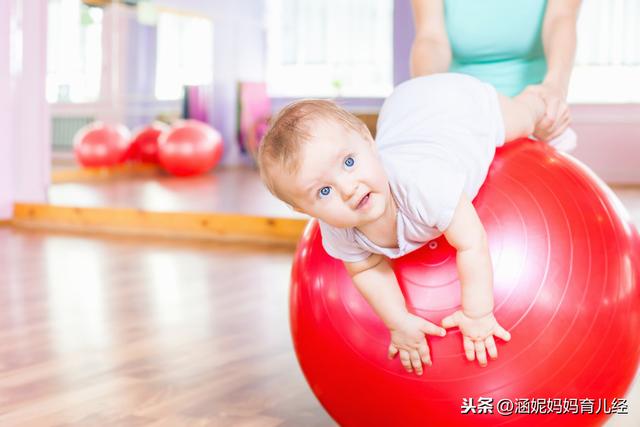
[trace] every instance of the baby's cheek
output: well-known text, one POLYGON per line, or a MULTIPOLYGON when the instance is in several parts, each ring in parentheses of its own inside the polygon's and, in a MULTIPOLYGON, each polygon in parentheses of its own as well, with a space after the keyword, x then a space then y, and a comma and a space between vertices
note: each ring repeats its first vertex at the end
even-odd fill
POLYGON ((327 201, 326 205, 317 211, 317 215, 315 216, 323 220, 329 224, 340 227, 344 224, 346 217, 347 213, 345 210, 341 209, 340 204, 333 200, 331 201, 327 201))
POLYGON ((388 186, 388 181, 386 173, 386 171, 382 166, 380 163, 376 169, 374 170, 372 175, 379 186, 384 187, 388 186))

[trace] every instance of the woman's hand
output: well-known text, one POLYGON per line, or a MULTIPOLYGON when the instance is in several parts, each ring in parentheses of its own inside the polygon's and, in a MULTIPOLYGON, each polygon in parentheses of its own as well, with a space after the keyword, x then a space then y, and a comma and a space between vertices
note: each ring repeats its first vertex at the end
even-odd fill
POLYGON ((554 139, 567 129, 571 121, 570 111, 566 99, 566 95, 561 86, 550 82, 545 82, 541 84, 529 86, 525 89, 538 94, 544 100, 546 107, 545 114, 541 120, 537 123, 533 135, 538 139, 544 141, 549 141, 554 139))
POLYGON ((463 337, 463 345, 467 359, 472 362, 476 357, 480 365, 484 367, 487 363, 486 351, 492 359, 496 359, 498 355, 496 346, 493 335, 505 341, 509 341, 511 337, 509 332, 499 325, 492 312, 484 316, 477 318, 472 318, 465 315, 463 311, 459 310, 441 320, 443 328, 459 327, 463 337))

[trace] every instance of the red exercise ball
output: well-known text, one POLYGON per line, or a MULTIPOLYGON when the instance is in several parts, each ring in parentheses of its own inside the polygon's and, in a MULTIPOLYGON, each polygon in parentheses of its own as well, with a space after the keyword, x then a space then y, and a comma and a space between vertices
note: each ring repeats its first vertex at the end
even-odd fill
MULTIPOLYGON (((434 366, 425 368, 423 376, 406 373, 398 359, 387 360, 389 332, 351 282, 341 262, 329 257, 322 247, 320 231, 315 220, 310 223, 298 247, 293 266, 290 299, 291 330, 296 353, 306 379, 323 406, 341 426, 527 426, 542 425, 583 426, 600 425, 608 419, 601 408, 600 414, 558 414, 558 403, 573 413, 577 398, 578 412, 589 411, 589 399, 594 399, 592 413, 601 405, 611 408, 613 398, 624 398, 640 361, 640 236, 613 192, 582 163, 541 143, 522 139, 498 149, 486 181, 473 203, 487 231, 494 270, 495 318, 513 335, 509 344, 496 339, 499 357, 483 368, 465 358, 459 329, 450 329, 445 337, 428 337, 434 366), (515 414, 516 399, 544 399, 551 414, 539 415, 515 414), (493 414, 462 414, 463 398, 471 398, 477 407, 479 397, 492 399, 493 414), (507 416, 497 413, 500 399, 511 399, 514 414, 507 416)), ((460 291, 454 251, 442 237, 395 261, 393 267, 410 310, 435 323, 460 307, 460 291)), ((502 412, 509 412, 509 403, 503 400, 502 412)))
POLYGON ((129 138, 129 131, 124 125, 118 124, 110 124, 99 121, 96 121, 81 128, 76 134, 73 141, 75 155, 78 162, 85 167, 104 167, 113 166, 123 161, 127 148, 127 142, 129 138))
POLYGON ((138 130, 131 139, 127 152, 127 157, 129 160, 138 161, 145 163, 158 163, 158 139, 162 133, 168 131, 169 126, 161 122, 156 121, 138 130))
POLYGON ((160 136, 158 156, 160 164, 170 173, 177 176, 187 176, 201 174, 213 168, 219 161, 222 155, 223 145, 220 133, 207 124, 194 120, 183 120, 173 125, 171 129, 160 136))

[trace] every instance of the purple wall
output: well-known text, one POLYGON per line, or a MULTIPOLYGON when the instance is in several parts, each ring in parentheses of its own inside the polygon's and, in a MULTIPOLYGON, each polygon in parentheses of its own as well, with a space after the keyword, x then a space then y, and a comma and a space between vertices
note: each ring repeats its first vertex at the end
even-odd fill
POLYGON ((127 90, 131 93, 138 95, 142 95, 146 97, 153 98, 155 89, 155 69, 156 59, 157 37, 156 27, 147 25, 143 25, 138 22, 135 16, 128 16, 129 37, 128 41, 127 62, 129 73, 127 81, 127 90))
POLYGON ((409 0, 394 0, 393 45, 394 69, 394 86, 410 78, 409 60, 411 47, 415 33, 413 19, 411 4, 409 0))

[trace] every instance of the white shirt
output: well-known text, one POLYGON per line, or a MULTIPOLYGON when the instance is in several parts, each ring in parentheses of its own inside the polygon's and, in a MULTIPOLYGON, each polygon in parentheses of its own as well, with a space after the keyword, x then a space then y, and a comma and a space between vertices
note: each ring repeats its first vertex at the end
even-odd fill
POLYGON ((470 200, 474 198, 485 179, 496 148, 504 143, 504 126, 497 93, 493 87, 468 75, 448 73, 420 77, 400 84, 385 102, 378 118, 376 144, 389 181, 391 192, 398 206, 397 223, 398 248, 383 248, 372 242, 356 228, 335 228, 319 220, 323 245, 329 255, 347 262, 363 261, 373 253, 379 253, 391 258, 397 258, 422 246, 440 235, 449 226, 463 190, 470 200))

